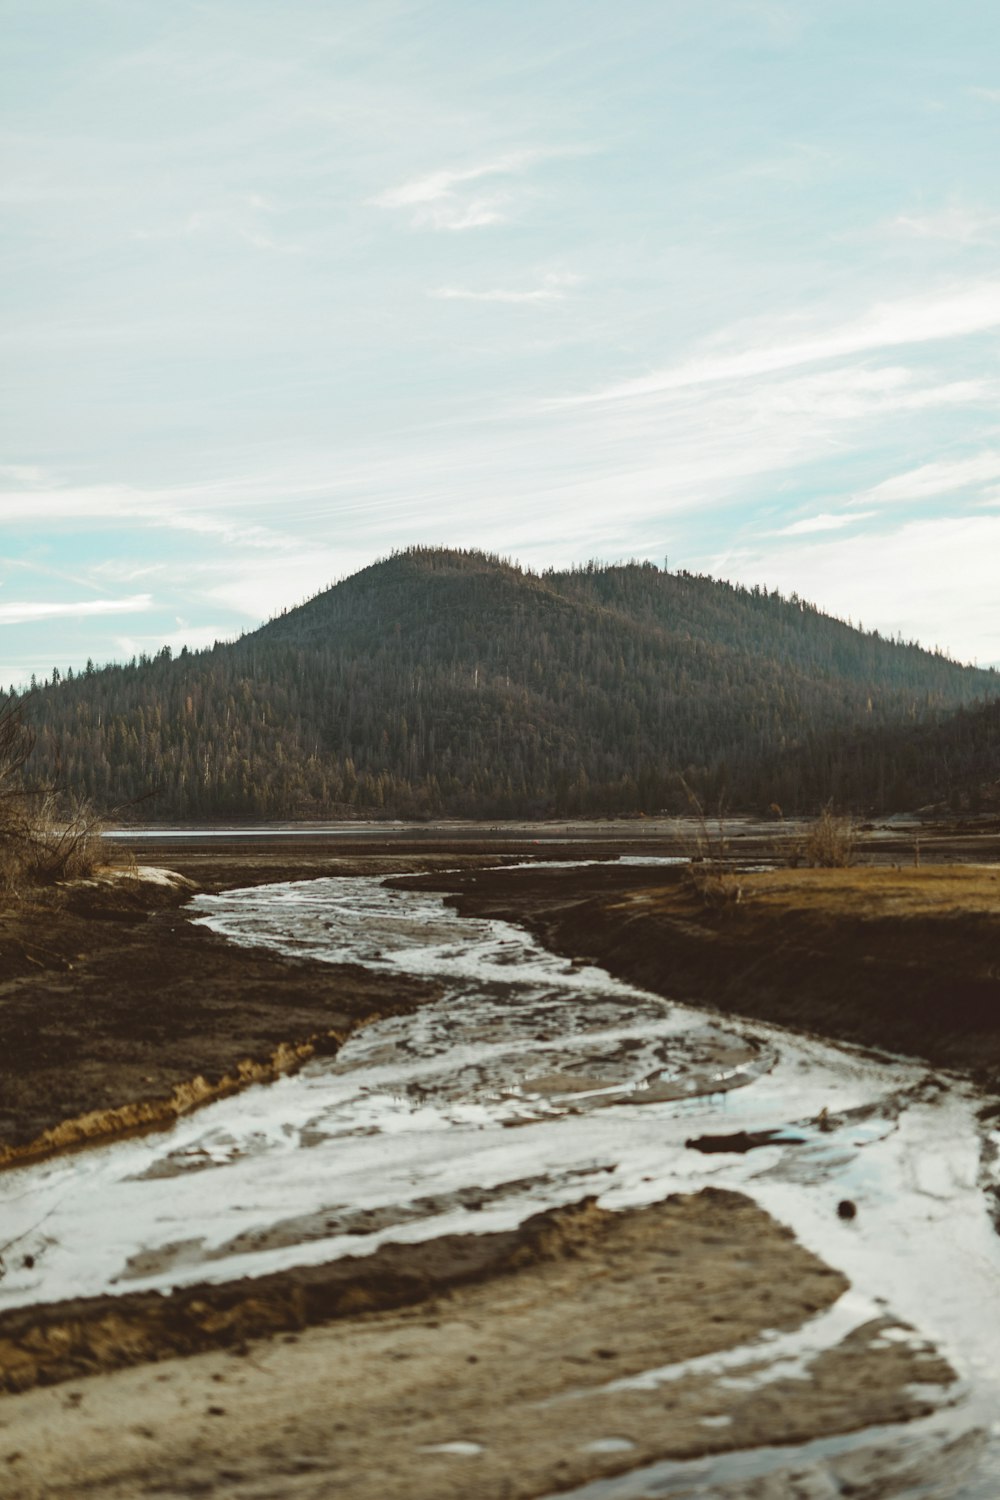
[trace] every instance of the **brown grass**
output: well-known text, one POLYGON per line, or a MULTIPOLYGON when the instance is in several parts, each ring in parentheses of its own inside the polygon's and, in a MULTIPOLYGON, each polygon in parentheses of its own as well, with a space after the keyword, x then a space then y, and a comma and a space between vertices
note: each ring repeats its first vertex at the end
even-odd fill
POLYGON ((927 866, 820 868, 758 872, 740 876, 744 901, 771 909, 835 916, 944 918, 986 913, 1000 920, 1000 868, 943 865, 927 866))
POLYGON ((827 869, 846 868, 852 864, 856 845, 856 835, 852 821, 848 818, 835 815, 829 804, 822 811, 816 822, 806 835, 802 850, 805 863, 810 866, 827 869))
POLYGON ((90 875, 102 858, 101 825, 91 806, 81 799, 61 794, 56 788, 32 785, 26 778, 25 769, 34 748, 34 735, 24 720, 20 699, 10 697, 0 700, 0 892, 15 896, 23 887, 90 875))

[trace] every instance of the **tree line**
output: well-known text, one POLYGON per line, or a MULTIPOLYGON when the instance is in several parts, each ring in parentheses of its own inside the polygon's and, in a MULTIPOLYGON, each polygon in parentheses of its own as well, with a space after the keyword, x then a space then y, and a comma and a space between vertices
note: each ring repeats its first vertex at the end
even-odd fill
POLYGON ((490 817, 684 811, 682 779, 710 804, 806 811, 829 799, 882 812, 949 795, 959 766, 989 774, 993 742, 972 707, 997 695, 997 675, 960 665, 942 654, 831 618, 800 599, 637 563, 536 573, 483 553, 413 548, 374 565, 234 643, 173 656, 168 647, 152 657, 55 676, 28 697, 39 770, 110 810, 149 796, 141 815, 184 820, 448 814, 490 817), (986 760, 943 748, 945 725, 961 743, 980 743, 986 760))

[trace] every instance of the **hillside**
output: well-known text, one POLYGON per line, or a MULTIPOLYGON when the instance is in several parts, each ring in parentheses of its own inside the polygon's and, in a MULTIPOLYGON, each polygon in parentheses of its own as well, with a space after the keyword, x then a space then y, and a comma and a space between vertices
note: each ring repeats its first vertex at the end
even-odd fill
POLYGON ((886 723, 853 732, 837 731, 789 754, 786 770, 796 777, 805 803, 831 797, 840 804, 891 810, 916 809, 932 804, 936 810, 975 814, 1000 812, 1000 700, 964 706, 945 714, 931 714, 903 724, 886 723))
POLYGON ((380 812, 396 815, 626 812, 685 806, 678 772, 710 803, 724 794, 732 807, 810 808, 830 795, 889 808, 925 800, 920 759, 899 748, 915 728, 930 733, 955 708, 997 695, 1000 679, 917 647, 859 631, 799 600, 639 564, 536 574, 484 554, 418 549, 379 562, 232 644, 108 667, 43 685, 27 709, 38 735, 34 774, 54 775, 110 808, 156 791, 144 814, 161 818, 278 817, 380 812), (858 746, 879 745, 874 759, 858 746))

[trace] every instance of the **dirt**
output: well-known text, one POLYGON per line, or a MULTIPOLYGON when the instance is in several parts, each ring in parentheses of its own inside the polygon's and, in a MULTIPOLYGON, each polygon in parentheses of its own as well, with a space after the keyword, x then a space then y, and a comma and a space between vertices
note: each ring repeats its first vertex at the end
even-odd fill
POLYGON ((571 888, 557 869, 469 872, 444 879, 424 875, 415 883, 447 892, 460 913, 520 922, 552 950, 602 966, 615 975, 659 994, 725 1013, 769 1021, 833 1038, 910 1054, 938 1066, 969 1069, 990 1089, 1000 1085, 1000 866, 862 866, 845 870, 788 870, 692 876, 689 868, 662 869, 611 865, 580 871, 571 888))
MULTIPOLYGON (((37 1500, 93 1493, 130 1500, 137 1494, 321 1500, 336 1492, 360 1500, 520 1500, 668 1457, 680 1459, 911 1419, 932 1409, 955 1376, 947 1364, 887 1316, 858 1327, 830 1349, 806 1357, 806 1379, 782 1367, 757 1334, 797 1328, 836 1301, 847 1284, 744 1196, 710 1189, 630 1212, 611 1215, 590 1201, 537 1216, 512 1234, 448 1237, 429 1246, 383 1247, 384 1266, 356 1261, 283 1278, 251 1283, 187 1292, 187 1315, 166 1320, 231 1349, 8 1397, 0 1405, 0 1471, 9 1500, 37 1500), (697 1366, 661 1383, 618 1384, 628 1377, 750 1342, 739 1370, 697 1366), (246 1347, 241 1338, 267 1317, 295 1333, 246 1347), (311 1297, 334 1323, 309 1329, 311 1297)), ((120 1325, 94 1324, 90 1346, 94 1363, 129 1362, 150 1298, 124 1299, 120 1325)), ((81 1338, 86 1319, 63 1312, 66 1337, 81 1338)), ((46 1332, 53 1349, 66 1348, 53 1321, 46 1332)), ((29 1338, 28 1357, 37 1359, 44 1334, 29 1338)))
MULTIPOLYGON (((445 1236, 417 1244, 384 1244, 371 1254, 218 1285, 202 1284, 175 1289, 169 1296, 147 1292, 66 1301, 0 1313, 0 1390, 19 1391, 176 1354, 189 1354, 220 1346, 244 1346, 251 1339, 360 1314, 412 1305, 457 1288, 562 1259, 597 1258, 604 1267, 636 1237, 628 1228, 629 1216, 608 1214, 585 1198, 577 1205, 532 1216, 515 1231, 445 1236)), ((846 1282, 796 1247, 789 1250, 787 1270, 802 1271, 806 1278, 796 1289, 811 1313, 846 1289, 846 1282)), ((706 1222, 723 1229, 732 1248, 750 1202, 735 1195, 709 1192, 702 1205, 706 1222)), ((720 1298, 716 1332, 732 1321, 732 1304, 739 1286, 758 1304, 750 1323, 773 1297, 769 1285, 743 1271, 720 1298)), ((685 1214, 662 1205, 644 1219, 640 1237, 674 1233, 685 1214)), ((792 1237, 773 1226, 776 1242, 784 1246, 792 1237)), ((676 1253, 661 1246, 665 1269, 676 1253)), ((757 1234, 763 1229, 753 1212, 747 1220, 757 1234)), ((686 1273, 674 1270, 677 1291, 682 1289, 686 1273)))
MULTIPOLYGON (((295 1069, 318 1053, 335 1052, 354 1028, 379 1016, 404 1012, 438 993, 429 983, 238 947, 189 922, 180 909, 194 886, 208 890, 324 875, 383 874, 446 892, 462 912, 519 921, 556 952, 600 963, 612 973, 663 995, 842 1039, 907 1052, 939 1065, 972 1068, 990 1088, 1000 1084, 1000 880, 996 867, 894 866, 915 835, 871 835, 882 863, 844 871, 783 870, 691 878, 689 869, 607 863, 574 871, 571 887, 560 869, 489 868, 501 862, 670 852, 684 840, 652 836, 637 825, 602 842, 582 836, 537 844, 521 834, 449 841, 434 831, 406 840, 382 835, 259 843, 198 839, 152 841, 137 852, 170 862, 192 885, 122 879, 44 890, 0 907, 0 1166, 169 1122, 202 1103, 295 1069)), ((947 826, 936 832, 942 857, 973 837, 984 860, 992 850, 993 833, 947 826)), ((773 834, 757 827, 729 841, 748 857, 781 849, 773 834)))
POLYGON ((139 1129, 166 1124, 198 1105, 297 1068, 316 1054, 335 1052, 354 1028, 379 1016, 404 1013, 439 993, 433 985, 403 977, 389 981, 358 966, 337 966, 236 947, 189 921, 179 908, 195 887, 138 879, 104 879, 86 884, 40 890, 0 912, 0 1166, 139 1129))
MULTIPOLYGON (((6 1313, 0 1325, 0 1425, 0 1494, 19 1500, 55 1497, 213 1494, 239 1500, 396 1497, 517 1500, 656 1461, 806 1439, 914 1417, 930 1409, 954 1375, 934 1352, 880 1318, 812 1358, 803 1376, 772 1369, 765 1340, 735 1386, 703 1368, 643 1389, 605 1389, 614 1378, 741 1345, 768 1329, 793 1329, 837 1300, 846 1283, 745 1197, 711 1190, 611 1216, 589 1202, 540 1216, 510 1234, 446 1237, 425 1245, 384 1245, 372 1256, 162 1296, 140 1293, 6 1313)), ((1000 871, 927 866, 928 832, 920 869, 898 868, 913 834, 873 837, 867 866, 846 872, 715 873, 613 864, 579 871, 487 868, 501 861, 684 852, 681 844, 638 830, 609 843, 590 836, 538 845, 529 837, 452 841, 437 831, 413 840, 324 841, 297 847, 165 842, 139 851, 208 890, 333 874, 384 874, 444 891, 462 912, 519 921, 552 948, 667 996, 1000 1076, 1000 871)), ((116 879, 40 892, 0 910, 0 1144, 8 1164, 169 1121, 205 1100, 297 1067, 375 1017, 408 1011, 439 993, 431 984, 233 946, 186 919, 184 884, 116 879)), ((950 828, 936 843, 939 859, 996 858, 994 834, 950 828)), ((740 843, 747 862, 775 851, 767 829, 740 843)), ((901 1493, 880 1478, 871 1495, 901 1493)))

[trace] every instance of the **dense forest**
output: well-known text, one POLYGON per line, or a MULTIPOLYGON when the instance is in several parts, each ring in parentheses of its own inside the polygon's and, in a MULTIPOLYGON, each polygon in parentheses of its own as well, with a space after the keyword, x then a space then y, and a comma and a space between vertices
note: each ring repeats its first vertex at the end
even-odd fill
POLYGON ((686 809, 689 787, 709 806, 810 812, 828 800, 881 813, 946 798, 963 803, 1000 778, 1000 733, 998 676, 831 618, 799 599, 636 563, 536 574, 482 553, 415 549, 377 563, 233 643, 70 673, 35 687, 23 705, 38 738, 32 774, 70 786, 108 810, 140 803, 135 816, 166 820, 363 816, 602 814, 686 809))

